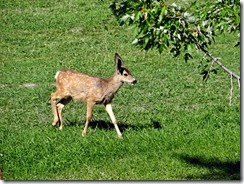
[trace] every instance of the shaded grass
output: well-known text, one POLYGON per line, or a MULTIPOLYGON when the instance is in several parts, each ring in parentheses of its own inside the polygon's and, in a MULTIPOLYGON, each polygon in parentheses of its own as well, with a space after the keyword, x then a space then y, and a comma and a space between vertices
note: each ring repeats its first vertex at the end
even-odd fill
MULTIPOLYGON (((218 75, 213 75, 207 83, 203 82, 196 69, 202 55, 197 52, 194 60, 184 64, 181 58, 175 59, 165 52, 161 55, 153 50, 146 53, 131 46, 132 37, 130 28, 118 26, 108 7, 109 1, 92 1, 88 3, 81 1, 43 1, 39 0, 34 3, 30 1, 0 1, 0 9, 0 48, 0 91, 0 165, 6 180, 57 180, 61 179, 82 180, 189 180, 221 180, 240 179, 240 104, 240 93, 236 83, 234 88, 233 105, 229 107, 229 91, 230 87, 229 78, 220 70, 218 75), (140 82, 134 86, 124 85, 116 95, 114 101, 113 108, 123 133, 123 140, 118 139, 108 116, 102 106, 96 106, 87 137, 83 138, 81 132, 84 126, 86 109, 84 104, 71 103, 64 108, 64 128, 62 132, 51 126, 52 116, 49 100, 50 93, 56 89, 53 84, 55 72, 63 68, 71 68, 85 73, 107 77, 114 72, 113 56, 115 52, 119 52, 124 60, 124 63, 140 82), (31 88, 18 87, 25 83, 32 83, 37 86, 31 88)), ((214 55, 223 59, 223 63, 236 72, 240 71, 239 61, 240 55, 239 49, 232 47, 236 35, 223 35, 217 39, 217 43, 210 48, 214 55)))

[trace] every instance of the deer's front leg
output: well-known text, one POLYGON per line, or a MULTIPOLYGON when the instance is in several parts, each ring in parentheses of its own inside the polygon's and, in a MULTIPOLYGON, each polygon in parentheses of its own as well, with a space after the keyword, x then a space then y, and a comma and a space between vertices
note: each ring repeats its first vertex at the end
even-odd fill
POLYGON ((119 138, 122 138, 122 135, 118 127, 117 122, 117 121, 114 114, 112 109, 112 105, 111 104, 107 104, 105 107, 105 108, 111 119, 115 127, 115 129, 119 138))
POLYGON ((88 101, 87 104, 87 114, 85 126, 83 131, 82 134, 83 138, 86 134, 88 129, 89 122, 91 121, 92 117, 92 113, 93 107, 95 103, 93 102, 88 101))

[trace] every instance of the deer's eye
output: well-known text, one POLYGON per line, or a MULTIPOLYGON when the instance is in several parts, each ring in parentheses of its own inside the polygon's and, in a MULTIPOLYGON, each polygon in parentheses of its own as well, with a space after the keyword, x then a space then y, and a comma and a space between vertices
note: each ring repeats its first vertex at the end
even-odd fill
POLYGON ((126 73, 123 74, 124 76, 128 76, 128 74, 126 73))

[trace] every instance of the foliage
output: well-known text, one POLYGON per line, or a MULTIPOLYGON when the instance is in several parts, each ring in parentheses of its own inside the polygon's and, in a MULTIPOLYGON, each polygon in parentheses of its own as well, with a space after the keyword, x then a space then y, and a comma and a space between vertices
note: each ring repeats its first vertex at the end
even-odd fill
MULTIPOLYGON (((139 0, 135 1, 123 0, 115 0, 110 6, 114 14, 117 18, 121 25, 126 24, 132 26, 134 30, 134 35, 135 39, 132 43, 141 47, 146 50, 156 47, 161 54, 165 49, 170 48, 170 52, 176 57, 183 53, 184 60, 187 61, 192 58, 193 48, 204 50, 215 40, 216 31, 223 32, 233 32, 240 31, 240 2, 233 0, 221 0, 202 3, 197 3, 197 1, 186 3, 182 3, 179 5, 166 3, 168 1, 156 0, 139 0)), ((205 72, 212 72, 209 70, 201 70, 205 77, 205 72)), ((216 69, 213 70, 215 73, 216 69)))

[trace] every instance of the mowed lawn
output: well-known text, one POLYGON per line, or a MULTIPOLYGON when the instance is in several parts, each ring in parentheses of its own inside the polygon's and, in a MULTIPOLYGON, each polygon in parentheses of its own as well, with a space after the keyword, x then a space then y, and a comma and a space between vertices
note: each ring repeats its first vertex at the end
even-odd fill
MULTIPOLYGON (((196 69, 202 57, 202 53, 196 53, 194 59, 186 63, 182 58, 174 58, 166 51, 160 55, 156 50, 145 52, 131 45, 133 38, 133 32, 131 28, 119 26, 109 7, 111 1, 59 0, 18 1, 0 0, 0 167, 3 172, 4 180, 227 180, 240 180, 240 92, 236 80, 234 84, 232 106, 229 106, 230 79, 223 71, 219 70, 217 75, 211 75, 207 82, 202 82, 202 77, 196 69), (86 137, 81 136, 86 117, 86 106, 82 103, 71 102, 63 110, 64 126, 62 132, 51 126, 53 118, 50 102, 50 93, 55 91, 54 76, 57 70, 67 68, 94 75, 110 77, 115 69, 113 56, 116 51, 122 56, 125 65, 133 74, 139 82, 134 86, 124 84, 115 96, 113 103, 114 112, 123 133, 123 139, 118 139, 110 119, 103 106, 95 106, 93 117, 86 137)), ((216 43, 208 49, 217 57, 220 57, 225 65, 240 75, 240 47, 233 47, 236 40, 235 34, 226 34, 216 38, 216 43)))

